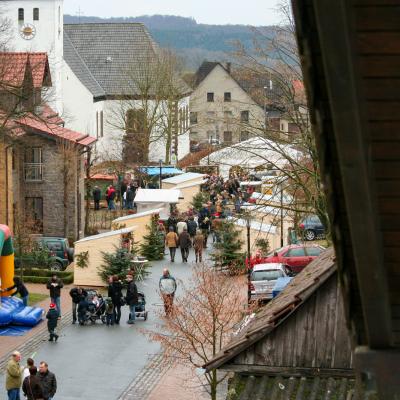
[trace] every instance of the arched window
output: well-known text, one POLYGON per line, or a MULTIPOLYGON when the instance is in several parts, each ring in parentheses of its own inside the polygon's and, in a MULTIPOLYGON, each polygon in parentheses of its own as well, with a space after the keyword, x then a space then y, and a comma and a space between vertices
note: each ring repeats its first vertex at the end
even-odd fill
POLYGON ((129 109, 126 113, 126 133, 140 133, 144 132, 145 122, 145 113, 143 109, 129 109))
POLYGON ((24 10, 23 8, 19 8, 18 11, 18 21, 24 21, 24 10))
POLYGON ((34 8, 33 11, 33 20, 35 21, 39 21, 39 8, 34 8))

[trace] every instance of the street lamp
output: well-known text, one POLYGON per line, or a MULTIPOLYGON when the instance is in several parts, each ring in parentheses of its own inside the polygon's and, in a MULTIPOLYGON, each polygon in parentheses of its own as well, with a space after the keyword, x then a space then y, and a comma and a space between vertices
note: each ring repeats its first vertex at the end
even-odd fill
POLYGON ((248 303, 250 303, 251 297, 251 265, 250 261, 251 255, 250 244, 251 236, 250 228, 251 230, 251 216, 249 212, 248 211, 245 215, 247 232, 247 270, 248 292, 248 303))
POLYGON ((162 162, 163 162, 161 158, 159 161, 159 188, 162 189, 162 162))

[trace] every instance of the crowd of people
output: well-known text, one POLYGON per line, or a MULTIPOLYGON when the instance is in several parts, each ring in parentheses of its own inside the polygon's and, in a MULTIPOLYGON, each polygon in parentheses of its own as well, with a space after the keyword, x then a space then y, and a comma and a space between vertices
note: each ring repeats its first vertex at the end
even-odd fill
POLYGON ((57 392, 57 380, 55 374, 49 370, 47 362, 41 361, 38 368, 32 358, 28 358, 25 366, 21 366, 21 355, 19 351, 14 351, 11 356, 6 368, 6 387, 8 398, 8 400, 20 400, 21 389, 27 400, 52 400, 57 392))

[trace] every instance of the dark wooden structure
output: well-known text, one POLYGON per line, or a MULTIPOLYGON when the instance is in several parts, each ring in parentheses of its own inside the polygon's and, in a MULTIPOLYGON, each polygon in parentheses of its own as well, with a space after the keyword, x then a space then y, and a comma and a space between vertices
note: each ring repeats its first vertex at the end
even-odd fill
POLYGON ((204 367, 208 369, 219 368, 237 373, 238 387, 246 386, 242 399, 254 399, 258 390, 262 392, 262 398, 270 399, 281 398, 309 398, 299 392, 309 393, 313 390, 325 398, 345 399, 354 388, 354 376, 352 352, 349 333, 346 324, 342 297, 340 293, 333 249, 329 249, 294 278, 280 295, 260 310, 244 329, 212 360, 204 367))
POLYGON ((380 399, 398 399, 400 392, 400 158, 400 0, 292 0, 304 77, 311 113, 311 119, 317 139, 323 178, 329 203, 339 275, 343 292, 346 316, 355 348, 355 365, 359 380, 358 393, 360 397, 365 390, 377 390, 380 399))

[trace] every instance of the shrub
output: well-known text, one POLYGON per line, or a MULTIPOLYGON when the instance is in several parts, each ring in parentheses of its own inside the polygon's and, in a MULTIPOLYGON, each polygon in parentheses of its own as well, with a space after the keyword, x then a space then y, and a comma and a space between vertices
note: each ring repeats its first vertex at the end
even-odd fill
MULTIPOLYGON (((34 283, 47 284, 48 281, 51 276, 34 276, 26 275, 28 276, 24 276, 24 282, 34 283)), ((72 284, 74 280, 74 275, 72 272, 68 273, 69 274, 63 277, 59 277, 61 278, 64 284, 72 284)))

